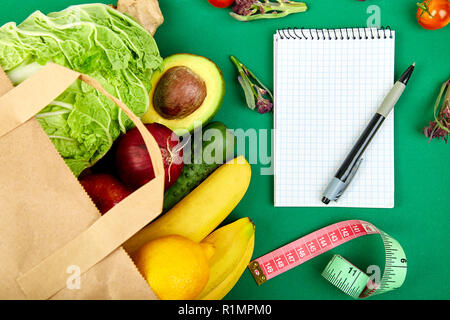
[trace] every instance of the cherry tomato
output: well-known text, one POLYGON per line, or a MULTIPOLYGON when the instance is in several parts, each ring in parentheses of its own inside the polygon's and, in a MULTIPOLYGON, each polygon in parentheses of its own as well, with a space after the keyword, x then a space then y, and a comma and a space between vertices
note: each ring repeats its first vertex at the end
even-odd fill
POLYGON ((439 29, 445 27, 450 21, 450 0, 426 0, 419 4, 418 3, 417 18, 418 22, 423 28, 431 30, 439 29))
POLYGON ((220 8, 224 8, 229 7, 232 3, 233 5, 234 0, 208 0, 209 3, 215 7, 220 8))

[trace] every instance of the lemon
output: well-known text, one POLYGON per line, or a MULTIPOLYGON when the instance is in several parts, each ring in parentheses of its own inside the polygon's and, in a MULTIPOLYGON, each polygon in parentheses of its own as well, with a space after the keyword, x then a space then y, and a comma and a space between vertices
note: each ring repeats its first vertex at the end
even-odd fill
POLYGON ((137 267, 159 299, 168 300, 190 300, 195 299, 207 284, 209 277, 209 260, 212 256, 214 252, 214 247, 210 244, 199 244, 187 238, 177 235, 169 235, 150 241, 142 247, 134 254, 133 259, 137 267))

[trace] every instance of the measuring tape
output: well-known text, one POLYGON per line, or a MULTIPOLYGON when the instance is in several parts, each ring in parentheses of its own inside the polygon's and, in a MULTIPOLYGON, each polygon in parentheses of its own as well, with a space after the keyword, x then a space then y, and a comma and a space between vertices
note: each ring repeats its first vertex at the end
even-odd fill
POLYGON ((380 283, 376 283, 365 273, 339 255, 334 255, 323 271, 322 276, 347 294, 355 298, 364 298, 375 294, 379 294, 399 288, 404 282, 407 271, 407 260, 402 247, 395 239, 368 222, 359 220, 346 220, 329 226, 316 231, 267 254, 250 262, 249 268, 255 280, 259 285, 331 249, 361 236, 379 233, 385 246, 386 258, 385 268, 380 283))

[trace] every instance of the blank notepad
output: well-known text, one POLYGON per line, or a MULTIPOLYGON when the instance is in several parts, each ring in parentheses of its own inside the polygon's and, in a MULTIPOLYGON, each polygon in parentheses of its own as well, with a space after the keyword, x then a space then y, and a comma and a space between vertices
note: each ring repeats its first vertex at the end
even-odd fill
MULTIPOLYGON (((395 31, 358 28, 329 30, 300 29, 278 30, 274 36, 274 126, 275 130, 274 153, 275 206, 325 206, 321 201, 323 192, 388 92, 393 86, 395 41, 395 31)), ((337 202, 332 202, 327 206, 390 208, 394 206, 394 139, 393 112, 391 112, 365 152, 361 165, 353 180, 337 202)))

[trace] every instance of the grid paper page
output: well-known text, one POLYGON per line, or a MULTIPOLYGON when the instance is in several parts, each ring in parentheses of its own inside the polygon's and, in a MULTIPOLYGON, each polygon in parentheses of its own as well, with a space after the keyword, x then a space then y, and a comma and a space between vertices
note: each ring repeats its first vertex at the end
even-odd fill
MULTIPOLYGON (((321 201, 323 192, 388 92, 393 86, 395 41, 395 32, 388 30, 358 29, 381 36, 367 39, 352 38, 357 29, 327 30, 332 35, 343 35, 344 40, 339 36, 324 39, 320 34, 323 30, 302 30, 304 35, 312 35, 315 39, 285 39, 278 32, 274 36, 274 81, 275 103, 274 110, 275 146, 274 163, 275 206, 326 206, 321 201)), ((327 206, 354 207, 392 208, 394 204, 394 137, 393 112, 391 112, 366 150, 360 167, 351 183, 337 202, 333 201, 327 206)))

